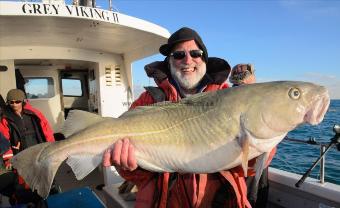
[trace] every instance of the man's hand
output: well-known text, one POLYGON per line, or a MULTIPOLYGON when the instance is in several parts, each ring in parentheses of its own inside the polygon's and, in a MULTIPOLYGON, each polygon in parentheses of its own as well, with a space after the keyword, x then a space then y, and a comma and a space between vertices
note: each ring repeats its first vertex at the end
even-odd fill
POLYGON ((134 148, 132 144, 130 144, 130 142, 128 138, 124 138, 117 141, 115 143, 113 147, 108 149, 104 152, 103 159, 103 166, 106 167, 113 165, 117 168, 121 168, 120 169, 133 171, 133 170, 137 169, 137 162, 135 156, 134 148))
POLYGON ((21 143, 19 141, 16 146, 12 146, 13 149, 19 150, 21 145, 21 143))

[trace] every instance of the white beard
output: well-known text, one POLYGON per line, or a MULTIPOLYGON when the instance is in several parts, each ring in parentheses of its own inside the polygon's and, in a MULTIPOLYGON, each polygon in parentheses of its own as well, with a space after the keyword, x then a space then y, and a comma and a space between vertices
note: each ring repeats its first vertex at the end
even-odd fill
POLYGON ((186 90, 190 90, 196 88, 203 77, 206 73, 206 64, 207 63, 203 62, 199 65, 194 64, 190 65, 187 65, 183 64, 179 66, 180 69, 177 70, 172 61, 168 61, 170 62, 170 70, 171 74, 174 79, 180 86, 182 88, 186 90), (196 74, 189 76, 187 76, 181 73, 181 68, 189 68, 195 67, 196 68, 194 72, 196 74))

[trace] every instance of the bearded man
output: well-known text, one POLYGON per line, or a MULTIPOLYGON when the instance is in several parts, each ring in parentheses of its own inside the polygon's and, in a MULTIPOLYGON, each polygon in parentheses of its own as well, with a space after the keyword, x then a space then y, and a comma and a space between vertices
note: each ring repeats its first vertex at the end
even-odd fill
MULTIPOLYGON (((167 207, 171 208, 212 207, 250 207, 247 197, 247 191, 242 169, 238 168, 231 170, 208 174, 157 173, 148 171, 138 167, 134 152, 134 148, 127 137, 115 142, 113 150, 108 149, 103 156, 103 165, 106 166, 114 165, 123 178, 136 184, 138 188, 136 199, 135 207, 167 207)), ((166 56, 165 60, 152 63, 144 67, 148 76, 154 79, 158 87, 148 87, 144 93, 132 104, 131 109, 139 106, 148 105, 162 101, 176 101, 200 92, 212 91, 227 88, 228 84, 226 82, 231 69, 229 65, 225 60, 217 58, 208 58, 208 52, 200 36, 192 29, 184 27, 172 34, 168 40, 168 43, 161 46, 159 50, 162 55, 166 56)))

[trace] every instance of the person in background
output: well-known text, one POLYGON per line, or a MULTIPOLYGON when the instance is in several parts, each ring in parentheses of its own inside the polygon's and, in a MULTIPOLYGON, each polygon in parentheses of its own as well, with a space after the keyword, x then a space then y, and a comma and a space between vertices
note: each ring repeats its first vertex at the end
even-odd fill
POLYGON ((237 86, 245 84, 251 84, 256 82, 255 72, 254 67, 252 64, 236 64, 232 69, 231 74, 229 78, 229 82, 233 84, 232 87, 237 86))
MULTIPOLYGON (((34 108, 28 103, 25 100, 26 97, 24 92, 19 89, 11 89, 6 96, 6 100, 7 104, 6 109, 3 113, 0 124, 1 126, 1 131, 11 144, 11 148, 2 155, 2 156, 6 169, 14 171, 11 166, 10 160, 12 156, 29 147, 42 142, 54 142, 53 131, 44 115, 38 110, 34 108)), ((37 194, 31 191, 20 176, 16 175, 16 182, 14 185, 14 190, 10 200, 11 204, 30 203, 38 203, 41 199, 37 194)))
MULTIPOLYGON (((16 177, 15 176, 14 172, 10 170, 10 168, 5 166, 4 159, 4 154, 10 150, 11 148, 10 142, 8 140, 3 134, 5 128, 0 122, 0 194, 9 197, 13 194, 14 190, 14 185, 16 177)), ((3 98, 1 94, 0 97, 0 120, 1 120, 6 107, 6 103, 3 98)), ((12 154, 9 155, 12 156, 12 154)))
MULTIPOLYGON (((10 143, 4 135, 0 132, 0 194, 5 196, 10 197, 14 191, 13 188, 14 188, 13 184, 15 183, 15 176, 14 172, 7 169, 5 165, 2 157, 4 153, 10 149, 10 143)), ((1 130, 2 127, 0 125, 0 130, 1 130)))
MULTIPOLYGON (((193 207, 252 207, 247 199, 247 189, 242 168, 236 168, 231 170, 208 174, 157 173, 148 171, 138 167, 135 156, 133 145, 129 143, 129 138, 123 138, 115 143, 113 149, 109 149, 104 153, 103 160, 104 168, 113 164, 123 178, 136 184, 138 188, 136 199, 135 207, 167 207, 171 208, 176 207, 186 208, 193 207)), ((159 50, 162 55, 166 56, 165 60, 152 63, 144 67, 148 76, 153 78, 158 87, 146 88, 146 91, 132 104, 131 109, 138 106, 147 105, 166 100, 174 102, 197 93, 223 89, 228 87, 226 81, 230 71, 230 66, 225 60, 217 58, 208 58, 208 52, 201 38, 195 30, 185 27, 172 34, 169 38, 167 44, 162 45, 159 50)))

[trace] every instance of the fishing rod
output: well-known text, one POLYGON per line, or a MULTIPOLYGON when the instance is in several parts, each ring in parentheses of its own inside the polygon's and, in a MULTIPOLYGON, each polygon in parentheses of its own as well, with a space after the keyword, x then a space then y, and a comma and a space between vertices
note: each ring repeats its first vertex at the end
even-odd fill
MULTIPOLYGON (((315 137, 310 136, 308 139, 309 140, 304 140, 293 138, 286 136, 285 136, 283 141, 292 142, 300 143, 304 144, 315 145, 321 146, 325 146, 329 143, 321 142, 317 142, 315 137)), ((340 143, 339 145, 333 146, 331 147, 336 148, 337 148, 339 152, 340 150, 340 143)))
POLYGON ((339 152, 340 150, 340 125, 338 124, 337 124, 333 126, 333 130, 335 133, 334 137, 333 137, 326 148, 322 153, 320 156, 314 163, 301 178, 295 185, 298 189, 301 185, 310 174, 311 172, 316 166, 323 157, 332 146, 335 145, 339 152))
POLYGON ((290 141, 300 143, 315 145, 321 145, 321 143, 316 142, 315 138, 314 137, 310 137, 307 141, 298 139, 290 138, 287 136, 283 139, 286 141, 290 141))

